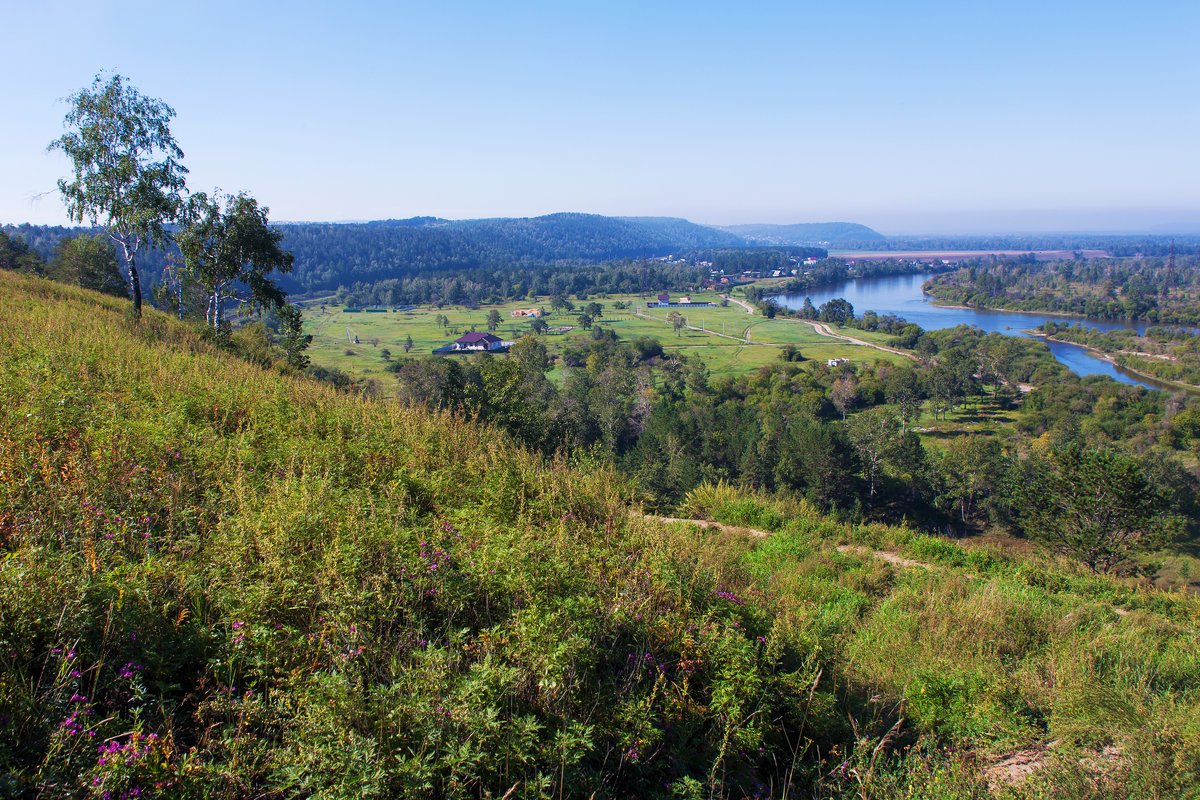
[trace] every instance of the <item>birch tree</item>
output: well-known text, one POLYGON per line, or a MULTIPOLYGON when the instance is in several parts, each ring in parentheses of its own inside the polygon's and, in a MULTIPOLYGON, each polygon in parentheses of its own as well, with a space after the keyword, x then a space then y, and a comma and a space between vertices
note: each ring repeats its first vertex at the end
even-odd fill
POLYGON ((226 304, 233 301, 250 312, 270 306, 283 307, 285 295, 269 277, 272 272, 287 273, 292 269, 293 255, 279 247, 284 234, 268 226, 267 207, 260 207, 255 199, 244 193, 223 196, 217 191, 211 199, 203 192, 190 197, 184 215, 184 224, 178 236, 178 242, 187 270, 207 297, 206 322, 213 330, 220 330, 224 324, 226 304))
POLYGON ((143 248, 161 246, 167 240, 166 225, 176 219, 181 208, 187 170, 179 161, 184 157, 168 126, 176 112, 161 100, 143 96, 119 74, 106 81, 98 74, 90 87, 69 97, 70 108, 63 123, 69 132, 51 143, 48 149, 63 151, 73 163, 74 177, 57 181, 71 220, 102 228, 118 249, 124 262, 135 317, 140 317, 142 300, 136 257, 143 248))
POLYGON ((876 484, 885 462, 889 462, 900 447, 901 441, 900 419, 887 407, 874 407, 854 416, 847 425, 847 435, 860 456, 864 475, 869 487, 868 502, 873 505, 876 492, 876 484))

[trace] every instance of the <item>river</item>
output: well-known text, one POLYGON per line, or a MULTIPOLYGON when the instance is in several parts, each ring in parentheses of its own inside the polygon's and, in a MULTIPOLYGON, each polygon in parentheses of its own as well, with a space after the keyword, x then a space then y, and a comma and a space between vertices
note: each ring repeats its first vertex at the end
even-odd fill
MULTIPOLYGON (((1036 328, 1047 320, 1081 322, 1105 331, 1126 328, 1144 332, 1146 326, 1090 320, 1085 318, 1024 312, 985 310, 934 305, 922 290, 922 286, 933 274, 921 274, 857 279, 844 283, 819 287, 807 293, 776 296, 776 301, 787 308, 800 309, 808 296, 815 307, 840 296, 852 304, 857 316, 868 310, 881 314, 894 314, 927 330, 951 328, 963 324, 974 325, 985 331, 1010 335, 1029 336, 1024 330, 1036 328)), ((1085 348, 1067 343, 1046 341, 1055 359, 1079 375, 1106 375, 1120 382, 1155 389, 1170 388, 1132 374, 1120 367, 1090 354, 1085 348)))

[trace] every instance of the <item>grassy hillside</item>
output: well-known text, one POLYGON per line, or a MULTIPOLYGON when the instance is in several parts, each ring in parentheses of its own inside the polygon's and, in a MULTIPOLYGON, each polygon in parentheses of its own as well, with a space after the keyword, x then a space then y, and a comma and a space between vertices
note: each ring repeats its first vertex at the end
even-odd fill
POLYGON ((1195 797, 1200 759, 1200 603, 1185 596, 1139 590, 1046 559, 1014 560, 897 528, 835 524, 806 506, 705 486, 690 498, 692 514, 773 532, 759 537, 643 518, 630 488, 600 463, 540 460, 480 426, 346 395, 236 359, 152 310, 135 326, 118 300, 0 272, 0 793, 33 797, 986 797, 1195 797), (1018 753, 1040 768, 1019 784, 1005 777, 1018 753))

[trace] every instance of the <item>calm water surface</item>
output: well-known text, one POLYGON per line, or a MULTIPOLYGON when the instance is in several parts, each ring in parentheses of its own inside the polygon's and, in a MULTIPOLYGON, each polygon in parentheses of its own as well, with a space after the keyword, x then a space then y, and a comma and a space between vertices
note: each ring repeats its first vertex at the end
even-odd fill
MULTIPOLYGON (((817 288, 806 294, 781 295, 775 298, 782 306, 800 310, 807 295, 815 307, 839 296, 853 304, 856 316, 870 310, 880 314, 894 314, 927 330, 935 330, 955 327, 961 324, 974 325, 985 331, 1010 335, 1029 336, 1024 330, 1035 328, 1047 320, 1081 322, 1105 331, 1128 328, 1143 332, 1146 326, 1089 320, 1085 318, 1034 313, 952 308, 934 305, 922 291, 922 286, 933 274, 918 274, 875 278, 864 278, 817 288)), ((1117 366, 1088 354, 1085 348, 1066 343, 1046 342, 1055 358, 1078 375, 1106 375, 1120 382, 1156 389, 1164 386, 1134 376, 1117 366)))

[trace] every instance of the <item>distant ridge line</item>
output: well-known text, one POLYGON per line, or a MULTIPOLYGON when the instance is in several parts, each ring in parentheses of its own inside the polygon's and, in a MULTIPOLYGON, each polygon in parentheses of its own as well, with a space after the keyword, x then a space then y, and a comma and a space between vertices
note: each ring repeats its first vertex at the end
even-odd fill
POLYGON ((824 222, 820 223, 774 224, 749 224, 726 226, 720 226, 720 229, 742 237, 753 243, 780 245, 832 245, 850 243, 878 242, 882 243, 887 241, 887 237, 875 230, 859 223, 845 222, 824 222))

